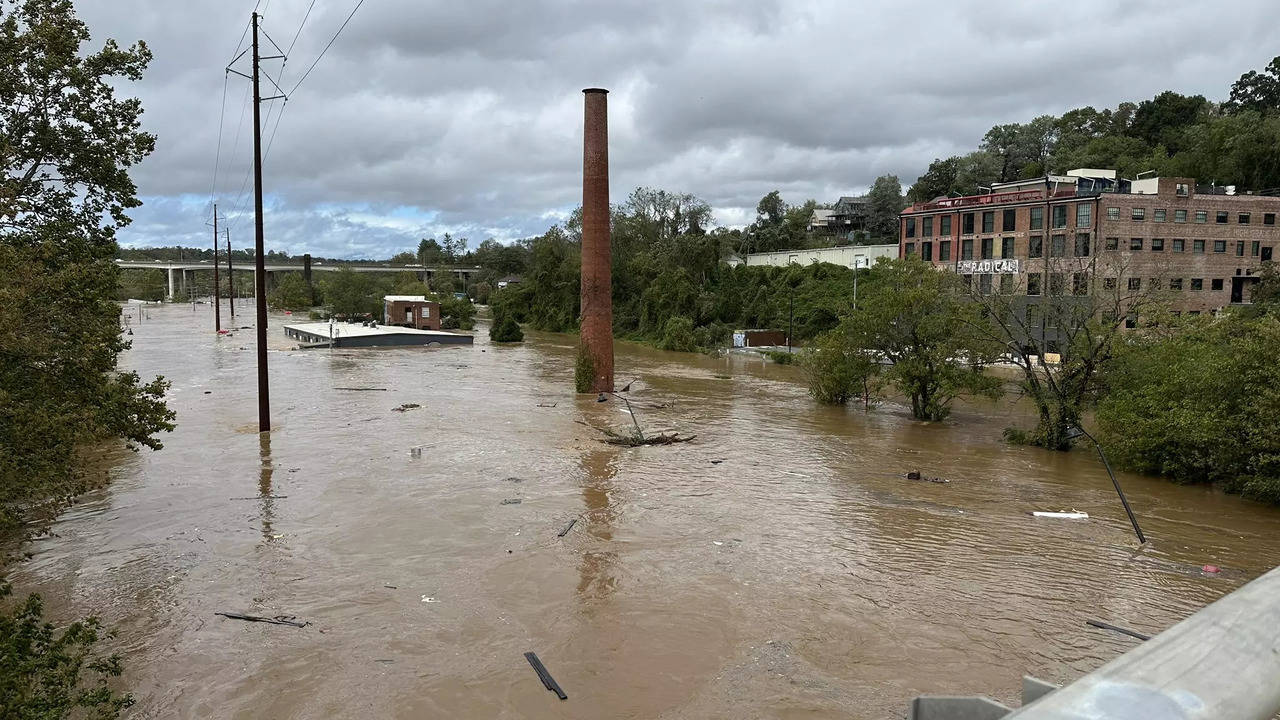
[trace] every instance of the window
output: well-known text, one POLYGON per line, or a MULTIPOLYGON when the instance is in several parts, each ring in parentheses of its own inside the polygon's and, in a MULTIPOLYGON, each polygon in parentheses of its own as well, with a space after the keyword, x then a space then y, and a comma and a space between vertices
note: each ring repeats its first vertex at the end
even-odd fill
POLYGON ((1075 253, 1076 257, 1088 257, 1090 254, 1090 239, 1088 233, 1077 233, 1075 243, 1075 253))
POLYGON ((1189 196, 1189 184, 1185 183, 1177 183, 1175 187, 1175 191, 1176 195, 1181 197, 1185 197, 1189 196))
POLYGON ((1026 308, 1026 321, 1028 327, 1034 327, 1038 325, 1041 319, 1040 308, 1039 304, 1028 304, 1026 308))
POLYGON ((1254 257, 1258 257, 1260 252, 1260 241, 1253 241, 1251 244, 1251 255, 1254 257))
POLYGON ((1164 249, 1164 239, 1159 238, 1155 238, 1151 240, 1151 248, 1150 248, 1152 252, 1162 252, 1164 249))
POLYGON ((1042 236, 1034 235, 1029 237, 1028 254, 1029 258, 1039 258, 1043 257, 1042 236))
POLYGON ((1137 291, 1141 289, 1141 278, 1128 278, 1127 284, 1128 290, 1133 291, 1137 291))
POLYGON ((1129 247, 1130 251, 1142 251, 1143 249, 1144 242, 1143 238, 1131 238, 1129 247))
POLYGON ((1133 221, 1141 221, 1145 220, 1145 208, 1133 207, 1131 213, 1131 217, 1133 221))
POLYGON ((1184 209, 1180 209, 1175 211, 1174 220, 1175 223, 1185 223, 1187 216, 1187 211, 1184 209))
POLYGON ((1238 257, 1243 257, 1245 254, 1245 241, 1237 241, 1235 251, 1236 249, 1235 255, 1238 257))
POLYGON ((1213 245, 1213 249, 1214 253, 1226 253, 1226 240, 1215 240, 1213 245))
POLYGON ((1172 239, 1172 252, 1184 252, 1185 244, 1185 239, 1172 239))
POLYGON ((1229 213, 1226 211, 1216 211, 1215 218, 1217 224, 1224 224, 1228 223, 1229 217, 1229 213))
POLYGON ((1014 258, 1014 238, 1008 237, 1004 237, 1002 241, 1001 258, 1014 258))
POLYGON ((1119 220, 1120 216, 1120 208, 1116 207, 1107 207, 1107 220, 1119 220))
POLYGON ((986 211, 982 213, 982 233, 994 232, 994 211, 986 211))
POLYGON ((933 237, 933 217, 926 217, 922 219, 922 237, 933 237))
POLYGON ((1065 228, 1067 225, 1067 205, 1057 205, 1052 208, 1052 216, 1053 228, 1065 228))
POLYGON ((928 241, 921 242, 921 256, 923 261, 933 261, 933 243, 928 241))
POLYGON ((1049 292, 1052 296, 1059 297, 1065 295, 1066 279, 1064 273, 1052 273, 1049 277, 1049 292))
POLYGON ((1027 296, 1039 296, 1042 292, 1042 273, 1029 273, 1027 277, 1027 296))
POLYGON ((961 260, 973 260, 973 239, 964 239, 962 241, 961 260))
POLYGON ((1192 310, 1187 312, 1187 315, 1192 316, 1197 316, 1201 315, 1201 311, 1197 310, 1192 310))
POLYGON ((1043 229, 1044 219, 1044 208, 1040 207, 1035 207, 1030 209, 1030 229, 1035 230, 1043 229))
POLYGON ((1052 236, 1051 240, 1050 257, 1065 257, 1065 235, 1057 234, 1052 236))
POLYGON ((939 243, 938 259, 941 261, 946 262, 951 260, 951 240, 944 240, 939 243))
POLYGON ((1117 287, 1117 278, 1113 277, 1108 277, 1103 279, 1103 286, 1105 290, 1115 290, 1117 287))
POLYGON ((1263 224, 1269 226, 1275 225, 1276 221, 1276 213, 1265 213, 1263 217, 1263 224))
POLYGON ((1088 274, 1083 272, 1078 272, 1073 274, 1073 295, 1080 296, 1084 296, 1088 294, 1088 274))
POLYGON ((1205 251, 1205 241, 1201 239, 1193 240, 1193 253, 1203 254, 1205 251))
POLYGON ((974 213, 967 213, 962 216, 962 234, 974 234, 974 213))
POLYGON ((1169 280, 1169 290, 1179 292, 1183 289, 1183 282, 1182 278, 1173 278, 1169 280))
POLYGON ((1250 224, 1251 221, 1251 217, 1250 213, 1242 213, 1244 212, 1238 214, 1238 224, 1250 224))
POLYGON ((1199 210, 1195 212, 1195 223, 1207 223, 1207 211, 1199 210))
POLYGON ((916 247, 914 242, 910 242, 905 244, 905 254, 909 256, 915 254, 916 247))
POLYGON ((1219 291, 1223 290, 1224 284, 1224 280, 1220 278, 1216 279, 1211 279, 1211 290, 1215 291, 1219 291))
POLYGON ((945 236, 950 236, 952 231, 952 218, 949 214, 940 218, 940 235, 945 236))
POLYGON ((1153 222, 1166 222, 1166 209, 1155 209, 1153 213, 1153 222))
POLYGON ((1265 246, 1261 248, 1261 260, 1264 262, 1271 261, 1273 248, 1269 246, 1265 246))
POLYGON ((972 289, 973 274, 967 274, 962 276, 965 287, 970 290, 972 289))
POLYGON ((1007 232, 1011 232, 1016 230, 1016 210, 1012 209, 1004 209, 1002 215, 1002 231, 1007 232))
POLYGON ((906 237, 911 238, 915 237, 916 229, 916 223, 915 218, 906 218, 906 237))
POLYGON ((1133 329, 1137 327, 1137 318, 1136 314, 1131 313, 1126 316, 1124 323, 1126 329, 1133 329))
POLYGON ((981 241, 981 259, 993 259, 993 238, 983 238, 981 241))
POLYGON ((1105 241, 1105 250, 1113 251, 1118 249, 1118 238, 1114 237, 1108 237, 1105 241))
POLYGON ((1191 291, 1196 292, 1203 290, 1203 278, 1192 278, 1190 287, 1191 291))
POLYGON ((1149 287, 1152 291, 1156 291, 1160 290, 1161 283, 1159 278, 1149 278, 1149 287))
POLYGON ((1016 276, 1009 274, 1002 274, 1000 277, 1000 285, 999 292, 1006 295, 1014 293, 1016 276))
POLYGON ((990 295, 992 291, 992 274, 981 274, 979 277, 979 292, 983 295, 990 295))
POLYGON ((1076 209, 1076 228, 1090 228, 1092 224, 1092 205, 1088 203, 1078 203, 1076 209))

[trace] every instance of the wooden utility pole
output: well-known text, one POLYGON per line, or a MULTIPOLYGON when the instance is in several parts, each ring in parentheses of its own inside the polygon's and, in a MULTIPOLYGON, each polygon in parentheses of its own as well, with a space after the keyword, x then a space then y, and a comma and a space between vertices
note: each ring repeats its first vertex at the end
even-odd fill
POLYGON ((230 315, 232 319, 232 325, 234 325, 235 310, 235 306, 234 302, 236 297, 234 283, 234 275, 232 263, 232 252, 229 237, 229 229, 224 229, 224 233, 226 240, 226 252, 228 272, 228 295, 229 299, 230 315))
POLYGON ((252 64, 254 164, 255 228, 255 278, 257 373, 259 416, 259 432, 270 431, 270 412, 267 344, 267 315, 265 285, 262 176, 261 133, 260 107, 261 101, 259 82, 260 69, 259 36, 259 17, 256 11, 252 15, 252 64))
POLYGON ((214 202, 213 209, 213 292, 215 316, 215 329, 217 333, 221 333, 220 314, 219 262, 218 253, 217 204, 214 202))

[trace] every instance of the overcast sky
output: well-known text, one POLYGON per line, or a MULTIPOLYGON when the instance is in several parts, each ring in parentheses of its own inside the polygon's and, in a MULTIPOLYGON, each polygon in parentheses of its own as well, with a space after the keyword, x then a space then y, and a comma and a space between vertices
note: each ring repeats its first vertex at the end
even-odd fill
MULTIPOLYGON (((638 185, 692 193, 711 203, 720 225, 749 223, 759 197, 776 188, 789 203, 864 192, 879 174, 896 173, 907 187, 934 158, 972 150, 989 126, 1083 106, 1110 107, 1172 89, 1221 101, 1241 72, 1262 68, 1278 51, 1274 34, 1280 14, 1273 1, 1192 2, 852 2, 848 0, 367 0, 279 115, 280 101, 264 105, 264 142, 275 133, 265 165, 267 249, 343 257, 383 257, 448 231, 468 238, 509 240, 541 233, 581 202, 582 87, 609 88, 612 202, 620 202, 638 185)), ((210 198, 216 198, 237 246, 252 244, 251 129, 247 82, 233 75, 224 85, 224 69, 236 49, 256 0, 77 0, 97 47, 103 39, 146 40, 156 56, 144 80, 127 89, 143 99, 145 128, 159 136, 154 154, 133 172, 144 204, 119 239, 125 245, 207 245, 210 198), (214 182, 221 115, 221 159, 214 182)), ((263 63, 286 90, 291 90, 353 8, 357 0, 318 0, 298 32, 311 0, 258 0, 268 35, 290 52, 287 64, 263 63)))

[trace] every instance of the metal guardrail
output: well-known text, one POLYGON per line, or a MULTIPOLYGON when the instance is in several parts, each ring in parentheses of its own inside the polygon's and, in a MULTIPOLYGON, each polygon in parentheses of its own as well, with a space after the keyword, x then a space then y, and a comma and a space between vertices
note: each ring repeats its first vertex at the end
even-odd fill
POLYGON ((1073 683, 1038 697, 1035 687, 1045 687, 1038 681, 1024 679, 1024 706, 1014 711, 986 698, 920 697, 913 701, 907 718, 914 720, 1270 720, 1280 709, 1280 568, 1274 569, 1073 683), (1028 694, 1028 680, 1034 685, 1028 694))

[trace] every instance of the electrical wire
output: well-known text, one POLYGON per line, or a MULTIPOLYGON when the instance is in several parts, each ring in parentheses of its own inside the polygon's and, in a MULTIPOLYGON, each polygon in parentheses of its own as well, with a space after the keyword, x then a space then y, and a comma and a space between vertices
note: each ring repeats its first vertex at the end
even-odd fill
POLYGON ((304 73, 299 80, 286 95, 292 95, 305 80, 330 48, 358 10, 362 5, 365 0, 358 0, 358 1, 351 12, 329 41, 321 52, 304 73))

